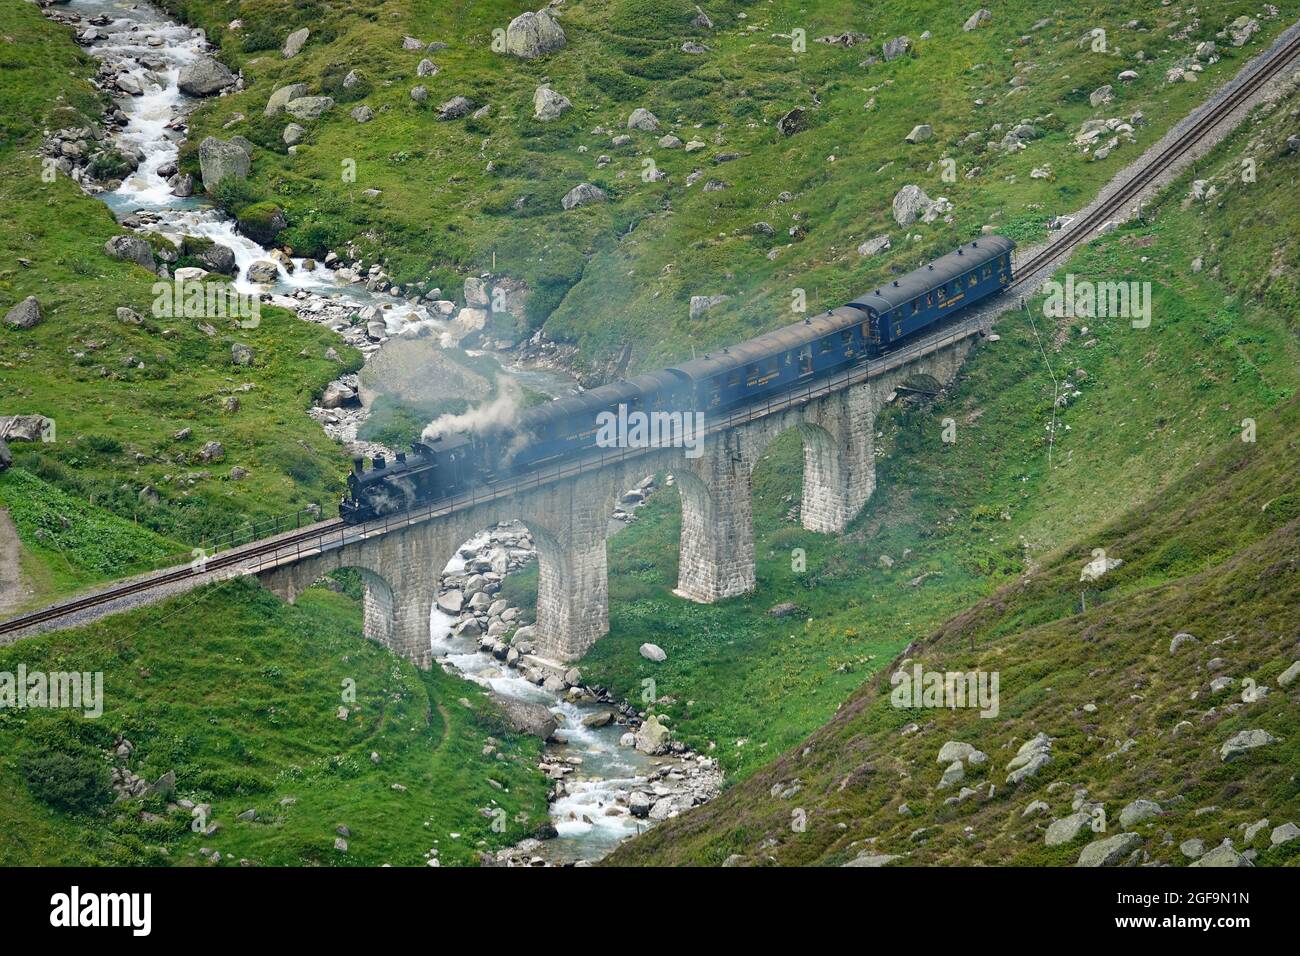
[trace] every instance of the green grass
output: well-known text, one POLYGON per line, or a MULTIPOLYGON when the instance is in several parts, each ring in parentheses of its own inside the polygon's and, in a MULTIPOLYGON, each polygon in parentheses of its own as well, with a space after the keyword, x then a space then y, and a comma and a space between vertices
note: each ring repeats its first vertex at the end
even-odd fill
POLYGON ((1224 56, 1194 83, 1165 84, 1165 72, 1240 13, 1257 13, 1248 2, 1229 2, 1201 11, 1187 39, 1168 40, 1183 12, 1150 0, 1127 5, 1066 7, 1030 0, 1000 4, 991 26, 965 34, 961 12, 935 0, 893 0, 864 7, 846 2, 749 4, 731 0, 711 6, 712 32, 691 27, 695 6, 687 1, 590 0, 561 11, 568 46, 553 55, 527 63, 491 52, 491 32, 520 11, 519 4, 348 4, 264 2, 239 7, 246 26, 240 35, 225 30, 235 7, 219 0, 171 0, 219 41, 223 58, 244 69, 247 91, 209 103, 195 118, 195 136, 244 133, 261 146, 245 197, 276 202, 288 211, 287 243, 317 254, 350 241, 402 282, 426 280, 457 293, 464 276, 486 270, 524 280, 534 290, 526 322, 581 345, 589 369, 603 375, 630 345, 634 372, 789 321, 793 289, 803 288, 812 307, 838 305, 888 273, 945 251, 990 223, 1022 241, 1040 237, 1050 216, 1079 208, 1122 166, 1233 73, 1298 11, 1291 3, 1244 49, 1220 43, 1224 56), (260 111, 274 87, 296 80, 342 100, 290 157, 279 138, 285 119, 264 120, 260 111), (1093 161, 1070 142, 1083 119, 1145 113, 1136 145, 1124 145, 1106 160, 1093 161), (955 221, 900 230, 889 215, 892 196, 909 181, 956 203, 955 221), (574 102, 574 110, 545 125, 532 119, 531 95, 543 79, 574 102), (441 124, 435 106, 457 93, 493 105, 487 118, 441 124), (1044 134, 1021 153, 1004 154, 988 145, 1025 118, 1044 134), (611 202, 564 213, 558 199, 582 180, 607 190, 611 202), (611 146, 638 105, 652 109, 665 127, 661 133, 634 132, 632 146, 611 146), (414 69, 425 53, 400 48, 403 34, 450 44, 431 57, 442 72, 419 80, 414 69), (862 67, 885 39, 905 32, 913 38, 914 56, 862 67), (718 292, 734 298, 696 323, 687 318, 688 297, 718 292), (810 107, 810 130, 786 139, 774 123, 793 106, 810 107), (285 62, 277 52, 284 35, 304 24, 316 33, 297 57, 285 62), (853 251, 863 240, 884 231, 893 237, 893 252, 865 262, 853 251), (870 42, 847 49, 813 41, 846 28, 870 34, 870 42), (669 131, 708 145, 696 155, 655 145, 669 131), (1077 38, 1100 26, 1109 32, 1109 53, 1078 49, 1077 38), (367 77, 356 95, 343 96, 336 78, 354 67, 367 77), (1105 83, 1116 87, 1116 103, 1093 110, 1088 94, 1105 83), (913 147, 903 136, 921 121, 933 124, 935 139, 913 147), (1008 93, 1018 64, 1035 63, 1026 92, 1008 93), (348 117, 357 95, 377 113, 363 128, 348 117), (778 35, 806 29, 808 51, 796 54, 778 35), (712 52, 692 57, 678 48, 689 37, 704 41, 712 52), (940 158, 957 161, 957 182, 941 181, 940 158), (642 181, 646 160, 667 174, 665 182, 642 181), (408 99, 417 82, 431 91, 424 105, 408 99), (1126 86, 1115 75, 1133 65, 1141 78, 1126 86), (731 184, 721 192, 702 192, 709 177, 731 184), (1030 179, 1030 170, 1048 162, 1051 179, 1030 179), (355 182, 340 175, 345 160, 356 161, 355 182), (774 236, 755 233, 757 221, 770 222, 774 236), (733 162, 715 163, 722 153, 741 153, 733 162))
POLYGON ((0 651, 0 671, 102 671, 104 711, 96 720, 65 711, 5 708, 0 715, 0 865, 201 865, 200 846, 262 865, 423 865, 427 851, 437 848, 444 866, 476 863, 476 852, 517 841, 546 820, 546 783, 534 769, 540 743, 508 734, 478 687, 437 670, 423 673, 360 635, 361 615, 357 600, 321 587, 306 592, 296 606, 286 606, 254 584, 234 580, 73 630, 32 638, 0 651), (136 745, 128 766, 150 782, 169 771, 177 772, 177 797, 210 804, 218 832, 207 836, 191 831, 188 811, 168 808, 161 796, 71 813, 38 800, 19 769, 34 748, 91 755, 103 765, 118 733, 136 745), (334 850, 335 828, 342 823, 352 831, 346 855, 334 850), (256 808, 261 822, 238 821, 237 815, 256 808), (505 822, 498 833, 484 807, 505 822), (335 715, 340 705, 351 709, 345 722, 335 715), (492 758, 483 752, 495 740, 492 758))

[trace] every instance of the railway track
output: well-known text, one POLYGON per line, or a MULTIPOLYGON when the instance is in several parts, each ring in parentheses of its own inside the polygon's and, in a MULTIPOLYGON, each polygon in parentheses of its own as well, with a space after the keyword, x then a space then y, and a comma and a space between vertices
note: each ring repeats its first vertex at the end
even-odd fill
POLYGON ((1063 230, 1059 237, 1023 261, 1016 263, 1016 276, 1007 291, 1022 288, 1036 275, 1066 256, 1080 245, 1094 237, 1097 230, 1119 214, 1164 172, 1197 145, 1217 126, 1269 82, 1275 78, 1300 56, 1300 31, 1263 61, 1255 63, 1250 73, 1212 105, 1160 153, 1138 170, 1116 190, 1063 230))
MULTIPOLYGON (((1217 100, 1155 156, 1059 234, 1056 239, 1015 265, 1017 276, 1006 291, 1026 289, 1031 280, 1095 236, 1097 229, 1124 212, 1129 204, 1230 115, 1300 57, 1299 32, 1250 68, 1250 72, 1217 100)), ((337 518, 217 554, 206 560, 143 577, 104 590, 0 622, 0 637, 17 634, 143 593, 197 579, 206 580, 222 572, 249 573, 295 558, 349 543, 349 527, 337 518)), ((736 413, 710 425, 709 432, 728 428, 756 416, 771 414, 808 401, 825 390, 845 387, 904 361, 916 350, 931 351, 977 332, 980 325, 967 323, 941 331, 880 361, 845 373, 842 383, 838 377, 807 393, 800 392, 736 413)), ((482 495, 477 493, 404 514, 394 521, 374 522, 352 528, 351 542, 554 481, 608 465, 612 459, 632 457, 625 452, 621 455, 607 456, 508 482, 482 495)))

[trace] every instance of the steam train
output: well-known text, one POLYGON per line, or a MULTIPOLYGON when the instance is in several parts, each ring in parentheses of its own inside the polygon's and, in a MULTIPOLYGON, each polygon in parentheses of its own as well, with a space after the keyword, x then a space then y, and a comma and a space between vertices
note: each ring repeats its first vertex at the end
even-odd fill
POLYGON ((378 456, 367 471, 356 458, 340 510, 341 518, 352 524, 427 504, 518 474, 527 473, 595 447, 601 413, 666 411, 723 414, 749 402, 816 381, 884 353, 962 309, 1003 290, 1012 280, 1012 240, 986 235, 918 269, 860 295, 848 304, 669 368, 618 381, 524 410, 510 427, 492 426, 472 433, 443 435, 414 443, 410 452, 398 454, 392 463, 378 456))

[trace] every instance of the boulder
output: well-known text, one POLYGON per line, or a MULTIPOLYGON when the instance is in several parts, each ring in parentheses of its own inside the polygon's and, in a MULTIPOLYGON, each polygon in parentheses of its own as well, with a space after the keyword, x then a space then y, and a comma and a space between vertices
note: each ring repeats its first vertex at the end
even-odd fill
POLYGON ((210 441, 203 445, 198 454, 199 460, 205 463, 210 463, 222 460, 224 457, 224 448, 221 443, 214 441, 210 441))
POLYGON ((247 278, 249 282, 269 284, 278 280, 279 268, 277 264, 269 260, 257 260, 247 268, 247 278))
POLYGON ((297 123, 289 123, 285 128, 282 135, 282 139, 287 146, 293 146, 300 142, 306 134, 305 128, 297 123))
POLYGON ((350 115, 356 122, 364 124, 370 121, 374 118, 374 112, 370 107, 364 104, 360 104, 351 111, 350 115))
POLYGON ((544 85, 538 87, 535 91, 533 100, 534 118, 541 121, 546 122, 558 117, 572 108, 572 103, 568 98, 552 90, 549 86, 544 85))
POLYGON ((1079 577, 1080 582, 1094 582, 1110 571, 1118 568, 1123 565, 1122 559, 1112 558, 1102 554, 1087 563, 1083 568, 1079 577))
POLYGON ((795 107, 782 116, 777 122, 777 129, 784 136, 791 136, 808 129, 807 111, 802 107, 795 107))
POLYGON ((1169 653, 1175 654, 1181 646, 1190 643, 1196 643, 1197 639, 1191 634, 1184 632, 1176 633, 1170 642, 1169 653))
POLYGON ((39 303, 35 296, 29 296, 10 308, 5 317, 5 324, 11 327, 24 330, 33 328, 43 320, 43 314, 39 303))
POLYGON ((331 409, 357 404, 358 398, 356 390, 341 382, 336 381, 327 385, 323 392, 319 403, 320 407, 331 409))
POLYGON ((295 57, 302 49, 308 38, 310 32, 308 28, 304 27, 293 32, 287 37, 282 51, 283 58, 288 59, 295 57))
POLYGON ((1300 676, 1300 661, 1295 661, 1282 672, 1277 679, 1277 684, 1281 687, 1286 688, 1300 676))
POLYGON ((254 350, 249 346, 245 344, 236 342, 231 345, 231 355, 232 363, 238 366, 251 366, 254 362, 254 350))
POLYGON ((1120 812, 1120 822, 1122 827, 1129 829, 1140 823, 1162 814, 1163 810, 1157 802, 1145 799, 1138 799, 1125 806, 1120 812))
POLYGON ((534 12, 526 12, 513 19, 508 25, 506 33, 506 49, 508 53, 526 59, 532 59, 565 47, 565 33, 546 10, 534 12))
POLYGON ((960 760, 953 760, 947 767, 942 775, 937 787, 939 789, 945 789, 960 783, 965 778, 965 768, 963 764, 960 760))
POLYGON ((417 76, 423 78, 436 76, 440 71, 439 67, 431 60, 423 57, 417 65, 417 76))
POLYGON ((1300 836, 1300 827, 1293 822, 1289 822, 1276 827, 1271 831, 1270 838, 1270 845, 1277 846, 1289 842, 1300 836))
POLYGON ((913 224, 929 209, 933 202, 921 187, 914 184, 907 184, 895 196, 892 202, 892 208, 893 216, 898 225, 905 227, 913 224))
POLYGON ((1112 102, 1115 98, 1113 87, 1109 85, 1104 85, 1094 90, 1090 95, 1090 103, 1095 108, 1112 102))
POLYGON ((1226 741, 1220 748, 1221 759, 1226 762, 1236 759, 1257 748, 1278 742, 1276 738, 1266 731, 1261 729, 1253 729, 1238 732, 1226 741))
POLYGON ((657 752, 667 743, 669 735, 667 728, 660 724, 656 716, 650 714, 635 734, 635 748, 642 753, 653 754, 657 752))
POLYGON ((440 609, 449 614, 459 614, 464 606, 464 597, 463 592, 457 589, 452 589, 440 595, 437 599, 437 603, 440 609))
POLYGON ((194 256, 208 271, 230 276, 236 275, 238 270, 235 253, 227 246, 213 242, 194 256))
POLYGON ((200 143, 198 153, 203 184, 206 191, 213 192, 224 179, 246 179, 252 166, 249 154, 237 143, 221 140, 209 135, 200 143))
POLYGON ((932 127, 927 124, 919 124, 914 127, 904 139, 909 143, 914 144, 932 139, 933 133, 932 127))
POLYGON ((730 296, 725 294, 704 296, 691 296, 689 303, 689 316, 692 321, 698 319, 717 305, 729 300, 730 296))
POLYGON ((437 120, 448 121, 462 118, 470 114, 474 108, 473 101, 462 95, 457 95, 441 104, 438 108, 437 120))
POLYGON ((626 124, 626 128, 650 132, 658 130, 660 125, 656 116, 648 110, 643 108, 636 108, 630 114, 626 124))
POLYGON ((585 205, 595 203, 602 203, 607 201, 607 194, 601 189, 589 183, 580 183, 563 196, 561 203, 564 210, 570 210, 585 205))
POLYGON ((790 616, 799 613, 800 609, 798 605, 792 602, 782 602, 770 608, 768 612, 769 616, 780 618, 790 616))
POLYGON ((507 721, 516 731, 532 735, 544 740, 549 739, 554 733, 558 726, 556 718, 543 704, 524 701, 517 698, 509 697, 494 692, 489 695, 507 721))
POLYGON ((0 416, 0 436, 12 441, 23 441, 32 442, 41 441, 53 424, 52 420, 42 415, 17 415, 13 416, 0 416))
POLYGON ((657 645, 650 643, 644 643, 639 647, 639 652, 642 657, 653 662, 661 662, 665 661, 667 656, 665 651, 657 645))
POLYGON ((146 240, 136 235, 121 235, 112 237, 105 243, 105 252, 109 257, 123 261, 134 262, 151 272, 155 270, 155 261, 152 249, 146 240))
POLYGON ((1245 867, 1252 866, 1251 862, 1235 850, 1231 845, 1224 843, 1209 851, 1189 865, 1189 867, 1245 867))
POLYGON ((305 96, 307 92, 307 86, 303 83, 295 83, 276 88, 268 99, 263 116, 272 117, 282 112, 288 102, 305 96))
POLYGON ((891 241, 889 235, 885 234, 871 238, 857 247, 857 251, 860 256, 867 257, 878 255, 891 249, 891 241))
POLYGON ((904 35, 887 41, 882 44, 882 57, 887 62, 892 61, 910 52, 912 45, 910 38, 904 35))
POLYGON ((1073 841, 1077 836, 1090 826, 1091 818, 1090 813, 1080 811, 1063 818, 1054 820, 1048 827, 1044 837, 1045 846, 1055 846, 1073 841))
POLYGON ((1143 839, 1137 833, 1122 833, 1114 836, 1092 842, 1081 851, 1076 867, 1093 867, 1114 866, 1139 847, 1143 839))
POLYGON ((309 121, 317 119, 335 106, 334 98, 327 96, 300 96, 288 101, 285 105, 285 111, 291 116, 298 120, 309 121))
POLYGON ((210 96, 235 84, 236 80, 230 70, 212 56, 201 56, 180 69, 178 79, 178 88, 181 92, 191 96, 200 97, 210 96))
POLYGON ((956 761, 968 762, 971 755, 981 753, 975 747, 967 743, 949 740, 941 748, 937 757, 937 762, 946 765, 956 761))
POLYGON ((965 22, 963 26, 963 31, 970 32, 987 25, 992 21, 992 13, 987 9, 982 8, 973 13, 965 22))

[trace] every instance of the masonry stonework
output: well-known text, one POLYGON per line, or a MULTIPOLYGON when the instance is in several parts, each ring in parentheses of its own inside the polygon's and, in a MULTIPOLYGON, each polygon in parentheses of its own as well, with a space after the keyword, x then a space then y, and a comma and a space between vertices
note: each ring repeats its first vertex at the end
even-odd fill
POLYGON ((974 340, 969 337, 853 386, 709 436, 699 457, 688 460, 680 449, 658 450, 567 479, 525 490, 446 515, 363 536, 361 529, 338 545, 260 574, 265 585, 290 603, 326 573, 347 567, 358 568, 367 587, 364 605, 365 634, 425 669, 431 665, 430 620, 441 570, 466 540, 501 521, 519 519, 530 529, 537 544, 539 566, 536 635, 538 655, 560 662, 580 659, 609 628, 606 539, 609 517, 620 494, 649 473, 673 472, 683 505, 677 594, 705 604, 752 591, 755 585, 752 497, 753 470, 772 441, 787 430, 797 429, 805 446, 801 521, 808 530, 825 533, 841 532, 859 513, 875 489, 875 419, 900 386, 923 376, 945 385, 953 380, 974 340))

